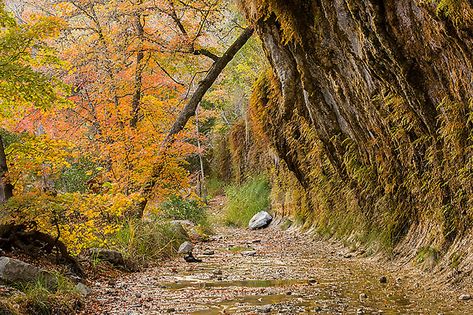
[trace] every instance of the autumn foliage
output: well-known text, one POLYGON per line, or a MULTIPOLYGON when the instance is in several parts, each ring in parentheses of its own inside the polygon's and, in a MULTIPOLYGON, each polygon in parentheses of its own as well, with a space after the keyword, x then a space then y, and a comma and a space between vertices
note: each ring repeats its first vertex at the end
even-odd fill
MULTIPOLYGON (((12 14, 0 2, 0 101, 3 139, 6 145, 7 172, 3 172, 2 179, 14 185, 14 197, 6 203, 0 217, 0 223, 26 224, 30 229, 37 229, 58 237, 75 253, 89 246, 108 246, 108 237, 117 231, 127 218, 142 216, 143 192, 151 176, 158 177, 144 215, 159 211, 157 205, 175 195, 194 195, 191 189, 192 157, 204 150, 196 139, 205 140, 193 123, 177 136, 172 146, 163 147, 163 142, 185 101, 231 37, 232 26, 226 25, 224 7, 220 1, 122 1, 65 0, 61 1, 8 1, 15 9, 12 14)), ((200 109, 199 118, 203 125, 215 118, 216 112, 210 106, 200 109)), ((217 88, 210 99, 223 99, 222 92, 217 88)))

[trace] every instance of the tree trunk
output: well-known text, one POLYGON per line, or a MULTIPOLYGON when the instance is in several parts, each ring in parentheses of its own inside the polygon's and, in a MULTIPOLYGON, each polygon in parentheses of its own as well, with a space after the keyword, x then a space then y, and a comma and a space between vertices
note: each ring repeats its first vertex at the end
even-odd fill
POLYGON ((130 125, 132 128, 136 128, 138 123, 141 119, 141 115, 140 110, 142 94, 142 79, 144 66, 143 64, 144 55, 143 44, 144 28, 141 15, 137 13, 135 17, 135 22, 137 30, 137 35, 140 42, 139 50, 136 56, 136 66, 134 84, 134 91, 132 100, 132 104, 130 125))
POLYGON ((13 185, 7 180, 6 176, 8 172, 8 168, 3 140, 3 139, 0 135, 0 204, 5 202, 10 198, 13 196, 13 185))
POLYGON ((173 125, 168 135, 165 140, 164 144, 166 144, 173 141, 173 137, 181 131, 182 131, 190 118, 195 115, 196 108, 201 101, 205 94, 211 87, 221 73, 238 52, 246 43, 252 35, 254 31, 253 27, 248 27, 227 50, 222 57, 218 58, 214 63, 204 79, 199 84, 189 101, 179 115, 173 125))

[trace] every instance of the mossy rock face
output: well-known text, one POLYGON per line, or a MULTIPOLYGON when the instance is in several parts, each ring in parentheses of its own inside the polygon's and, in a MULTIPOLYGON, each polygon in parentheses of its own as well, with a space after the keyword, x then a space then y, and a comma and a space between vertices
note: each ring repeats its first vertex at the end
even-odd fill
MULTIPOLYGON (((410 1, 406 0, 360 1, 243 0, 243 5, 249 18, 254 20, 271 67, 256 83, 249 110, 254 132, 279 158, 273 167, 272 185, 273 207, 279 215, 303 218, 309 224, 340 238, 352 238, 354 242, 371 239, 381 242, 379 248, 391 250, 406 239, 413 243, 404 248, 418 248, 433 243, 446 254, 450 245, 471 232, 473 221, 473 182, 471 153, 473 148, 473 91, 471 82, 473 48, 471 34, 464 32, 466 21, 471 21, 473 5, 470 1, 410 1), (424 226, 438 227, 439 233, 433 233, 426 238, 416 237, 424 226)), ((430 254, 424 257, 433 262, 438 259, 430 254)))

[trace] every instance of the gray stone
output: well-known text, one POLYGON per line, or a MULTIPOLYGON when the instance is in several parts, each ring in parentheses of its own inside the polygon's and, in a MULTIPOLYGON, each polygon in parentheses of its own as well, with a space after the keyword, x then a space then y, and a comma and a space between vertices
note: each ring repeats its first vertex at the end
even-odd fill
POLYGON ((259 310, 258 309, 259 313, 270 313, 272 309, 272 306, 270 305, 266 305, 262 306, 259 310))
POLYGON ((214 255, 216 253, 212 250, 205 250, 203 253, 203 255, 210 256, 214 255))
POLYGON ((79 283, 76 284, 75 288, 78 293, 84 297, 87 297, 90 293, 91 295, 91 289, 89 287, 84 284, 79 282, 79 283))
POLYGON ((472 298, 470 294, 462 294, 459 296, 459 300, 465 301, 473 299, 472 298))
POLYGON ((191 221, 187 220, 174 220, 170 222, 172 223, 170 224, 179 224, 185 232, 185 239, 189 239, 195 241, 203 241, 203 237, 202 237, 201 233, 199 233, 198 229, 195 224, 191 221))
POLYGON ((187 241, 183 243, 182 243, 179 248, 178 251, 179 254, 192 254, 193 248, 193 244, 187 241))
POLYGON ((272 217, 269 213, 265 211, 261 211, 253 216, 249 223, 249 229, 253 230, 260 229, 267 227, 271 222, 273 218, 272 217))
POLYGON ((0 281, 7 283, 22 283, 35 282, 39 280, 43 281, 47 288, 54 291, 57 287, 57 278, 49 272, 42 270, 32 265, 19 260, 7 257, 0 257, 0 281))
POLYGON ((256 251, 251 251, 251 250, 249 251, 245 251, 241 252, 241 255, 246 256, 254 256, 256 255, 256 251))
POLYGON ((125 262, 123 256, 120 252, 113 250, 106 249, 100 248, 92 248, 88 250, 89 256, 94 259, 99 259, 99 260, 108 262, 116 266, 124 266, 125 262))
POLYGON ((177 237, 181 239, 189 239, 189 236, 186 230, 180 222, 182 222, 179 220, 173 220, 175 221, 171 221, 170 223, 172 230, 172 231, 176 236, 177 237))

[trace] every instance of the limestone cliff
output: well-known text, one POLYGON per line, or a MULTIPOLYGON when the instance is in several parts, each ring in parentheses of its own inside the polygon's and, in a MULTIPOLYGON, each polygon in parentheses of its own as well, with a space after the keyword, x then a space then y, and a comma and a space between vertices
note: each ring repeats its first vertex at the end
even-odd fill
POLYGON ((256 25, 272 69, 257 83, 250 110, 256 129, 276 152, 281 162, 276 161, 274 176, 274 205, 278 212, 296 217, 317 227, 320 231, 345 237, 359 243, 375 243, 412 259, 425 252, 444 257, 443 263, 468 271, 470 238, 473 213, 473 4, 470 0, 261 0, 246 0, 241 3, 247 15, 256 25))

